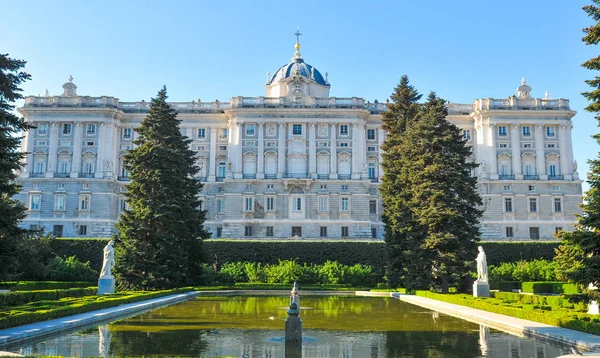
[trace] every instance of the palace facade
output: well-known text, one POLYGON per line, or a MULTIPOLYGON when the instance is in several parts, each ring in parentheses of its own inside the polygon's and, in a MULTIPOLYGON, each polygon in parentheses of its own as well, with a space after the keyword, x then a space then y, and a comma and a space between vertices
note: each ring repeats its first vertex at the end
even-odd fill
MULTIPOLYGON (((204 187, 200 195, 208 213, 205 225, 213 237, 234 238, 383 238, 381 199, 378 190, 381 175, 381 145, 385 138, 380 114, 387 109, 385 103, 370 102, 358 97, 346 98, 331 97, 328 77, 304 61, 297 44, 291 61, 267 76, 265 97, 233 97, 227 102, 175 102, 170 104, 179 112, 182 133, 192 139, 204 187)), ((24 189, 15 197, 28 205, 29 211, 23 226, 42 229, 61 237, 105 237, 114 233, 118 215, 128 207, 123 195, 130 176, 123 166, 123 155, 134 146, 136 131, 149 109, 149 102, 121 102, 118 98, 107 96, 78 96, 76 86, 70 77, 62 95, 28 96, 19 111, 36 128, 26 133, 21 149, 29 154, 18 180, 24 189)), ((572 152, 571 132, 573 112, 567 99, 535 98, 530 95, 531 88, 523 81, 516 94, 504 99, 484 98, 469 104, 448 103, 448 120, 460 127, 473 150, 473 159, 481 165, 473 174, 478 177, 485 212, 481 222, 482 239, 550 239, 556 230, 573 228, 582 190, 572 152)))

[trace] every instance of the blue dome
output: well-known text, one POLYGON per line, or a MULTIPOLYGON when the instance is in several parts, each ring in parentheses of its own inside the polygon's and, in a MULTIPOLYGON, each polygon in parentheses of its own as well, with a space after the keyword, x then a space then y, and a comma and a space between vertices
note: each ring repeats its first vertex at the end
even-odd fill
POLYGON ((301 75, 314 80, 318 84, 324 86, 330 86, 330 85, 316 68, 304 62, 304 60, 300 57, 295 58, 289 63, 279 68, 275 73, 270 79, 266 85, 270 85, 280 80, 285 78, 292 77, 297 69, 301 75), (310 77, 313 72, 314 78, 310 77))

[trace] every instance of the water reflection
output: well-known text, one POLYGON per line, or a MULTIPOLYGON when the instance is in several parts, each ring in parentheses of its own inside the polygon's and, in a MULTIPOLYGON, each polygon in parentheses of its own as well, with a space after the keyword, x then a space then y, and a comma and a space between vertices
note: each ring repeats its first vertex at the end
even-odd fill
MULTIPOLYGON (((227 297, 203 298, 160 309, 137 316, 86 330, 36 342, 1 349, 28 355, 99 356, 182 356, 283 357, 285 350, 283 335, 285 312, 288 297, 261 297, 227 297)), ((475 324, 388 298, 342 297, 304 297, 302 304, 313 309, 302 311, 305 340, 301 347, 301 356, 306 357, 487 357, 555 357, 566 352, 562 347, 516 337, 475 324)))

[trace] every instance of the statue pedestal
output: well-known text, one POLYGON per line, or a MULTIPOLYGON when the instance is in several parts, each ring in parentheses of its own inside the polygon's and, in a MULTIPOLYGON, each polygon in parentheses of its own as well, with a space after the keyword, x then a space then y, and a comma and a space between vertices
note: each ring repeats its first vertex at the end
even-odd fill
POLYGON ((473 285, 473 297, 490 297, 490 288, 488 283, 487 282, 475 281, 473 285))
POLYGON ((600 309, 599 305, 597 301, 590 301, 588 304, 588 314, 591 314, 596 315, 600 314, 600 309))
POLYGON ((115 281, 114 277, 110 276, 108 277, 102 277, 98 279, 98 294, 114 294, 115 292, 115 281))

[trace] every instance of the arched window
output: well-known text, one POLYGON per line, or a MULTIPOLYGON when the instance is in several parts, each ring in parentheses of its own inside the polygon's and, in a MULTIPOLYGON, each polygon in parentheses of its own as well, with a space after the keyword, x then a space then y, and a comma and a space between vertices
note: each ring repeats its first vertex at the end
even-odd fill
POLYGON ((68 177, 70 176, 72 157, 72 153, 68 151, 62 151, 58 153, 58 176, 61 177, 68 177))
POLYGON ((243 174, 244 178, 247 178, 252 179, 256 177, 257 163, 257 157, 256 153, 250 151, 243 154, 243 174))
POLYGON ((338 155, 338 168, 339 178, 342 179, 350 179, 351 172, 352 168, 351 165, 351 156, 348 152, 343 152, 338 155))
POLYGON ((522 164, 523 174, 525 179, 534 179, 537 174, 535 162, 536 160, 535 154, 530 152, 529 152, 522 154, 522 164))
POLYGON ((327 179, 330 172, 330 156, 329 152, 323 151, 321 151, 317 153, 317 172, 318 178, 323 179, 327 179))
POLYGON ((501 180, 504 179, 510 179, 512 175, 511 160, 511 156, 510 154, 505 152, 498 155, 497 159, 498 167, 498 173, 501 180))
POLYGON ((546 168, 549 179, 558 179, 560 176, 559 155, 556 153, 550 153, 546 155, 546 168))
POLYGON ((264 164, 264 170, 265 178, 270 179, 276 178, 277 172, 277 153, 271 150, 264 153, 264 159, 265 157, 264 164))

